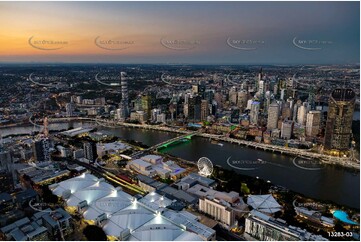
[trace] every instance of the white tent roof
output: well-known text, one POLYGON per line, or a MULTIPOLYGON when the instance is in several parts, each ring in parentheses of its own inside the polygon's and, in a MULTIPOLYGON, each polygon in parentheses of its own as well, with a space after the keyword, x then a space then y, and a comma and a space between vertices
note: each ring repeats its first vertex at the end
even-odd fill
POLYGON ((90 205, 83 214, 84 218, 87 220, 94 220, 100 215, 104 213, 108 215, 108 216, 118 211, 130 206, 132 203, 131 201, 132 197, 128 194, 125 193, 121 191, 117 191, 116 196, 112 196, 112 195, 101 198, 90 205))
POLYGON ((182 234, 175 239, 173 240, 178 241, 203 241, 197 234, 186 231, 185 230, 182 234))
POLYGON ((122 231, 128 228, 132 231, 138 228, 154 218, 155 214, 150 211, 146 209, 138 203, 132 203, 130 206, 111 215, 111 216, 104 226, 103 228, 105 233, 108 235, 118 237, 122 231))
POLYGON ((133 233, 129 240, 153 241, 172 241, 179 237, 184 231, 178 227, 174 225, 166 224, 154 224, 152 225, 142 226, 133 233))
POLYGON ((70 190, 72 194, 73 193, 81 189, 94 185, 98 180, 99 179, 94 176, 90 174, 86 173, 80 176, 76 177, 60 182, 53 190, 53 194, 58 196, 62 196, 62 195, 65 190, 70 190))
POLYGON ((144 197, 139 200, 138 202, 142 203, 144 205, 148 208, 154 211, 156 211, 160 209, 168 206, 172 204, 173 201, 157 193, 153 192, 148 194, 144 197))
POLYGON ((273 194, 269 194, 265 195, 250 195, 247 200, 247 204, 251 206, 252 206, 252 208, 262 212, 269 213, 274 213, 281 210, 282 208, 280 204, 276 201, 272 195, 273 194))
POLYGON ((70 206, 76 206, 81 202, 85 200, 87 201, 88 205, 97 200, 103 197, 108 196, 113 193, 116 192, 115 188, 111 185, 105 182, 98 182, 92 186, 86 188, 78 191, 71 195, 69 199, 66 200, 67 205, 70 206))

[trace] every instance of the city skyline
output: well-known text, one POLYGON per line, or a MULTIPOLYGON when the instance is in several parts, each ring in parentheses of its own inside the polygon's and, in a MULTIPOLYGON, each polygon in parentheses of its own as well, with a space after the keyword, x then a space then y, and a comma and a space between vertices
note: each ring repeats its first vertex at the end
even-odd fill
POLYGON ((285 2, 270 3, 264 2, 251 3, 247 2, 172 3, 128 2, 108 2, 104 3, 92 2, 11 3, 1 2, 0 19, 5 25, 0 35, 0 63, 111 63, 134 64, 288 64, 359 64, 359 2, 297 2, 293 3, 285 2), (43 40, 57 42, 59 44, 44 44, 43 40))
POLYGON ((82 2, 0 2, 0 102, 0 240, 10 241, 360 241, 360 2, 89 2, 82 2))

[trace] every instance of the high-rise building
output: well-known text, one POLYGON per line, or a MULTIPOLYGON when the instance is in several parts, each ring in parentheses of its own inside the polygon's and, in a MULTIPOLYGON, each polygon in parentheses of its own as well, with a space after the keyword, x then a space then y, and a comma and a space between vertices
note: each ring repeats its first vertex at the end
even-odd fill
POLYGON ((279 105, 275 102, 274 102, 269 106, 268 111, 267 128, 268 129, 273 129, 277 128, 278 119, 279 117, 279 105))
POLYGON ((201 121, 206 121, 207 117, 209 114, 209 105, 207 100, 201 100, 201 121))
POLYGON ((247 107, 248 95, 247 91, 243 90, 239 91, 238 93, 237 106, 239 107, 241 112, 243 112, 246 108, 247 107))
POLYGON ((307 108, 308 104, 305 102, 304 101, 303 105, 298 108, 297 113, 297 123, 303 125, 305 125, 306 121, 307 108))
POLYGON ((146 118, 147 120, 151 118, 151 96, 147 94, 145 95, 143 95, 141 99, 142 101, 142 109, 145 113, 146 114, 146 118))
POLYGON ((11 166, 12 162, 12 156, 10 151, 2 150, 0 146, 0 170, 1 168, 9 170, 9 166, 11 166))
POLYGON ((284 103, 282 107, 282 111, 281 113, 282 119, 292 119, 292 110, 289 106, 288 103, 284 103))
POLYGON ((293 106, 292 116, 293 114, 292 119, 292 121, 295 122, 297 121, 298 108, 299 108, 298 104, 296 102, 293 106))
POLYGON ((199 90, 199 85, 197 84, 193 85, 192 86, 192 94, 194 95, 198 94, 199 90))
POLYGON ((184 106, 184 111, 185 115, 189 120, 196 121, 200 121, 201 117, 201 97, 199 96, 193 96, 189 98, 188 102, 189 103, 184 106), (186 115, 186 111, 187 113, 189 115, 186 115))
POLYGON ((120 115, 119 119, 122 120, 124 120, 128 118, 129 116, 129 109, 128 90, 128 83, 125 72, 121 72, 120 74, 120 78, 121 92, 122 97, 121 101, 119 105, 120 111, 120 115))
POLYGON ((311 111, 309 112, 308 112, 306 120, 306 136, 312 137, 316 136, 319 132, 320 128, 321 116, 321 112, 319 111, 311 111))
POLYGON ((86 142, 83 144, 84 154, 84 158, 92 162, 94 162, 97 157, 97 150, 96 143, 94 142, 86 142))
POLYGON ((283 100, 284 100, 285 96, 286 89, 281 89, 280 99, 283 100))
POLYGON ((157 108, 151 110, 151 121, 153 122, 157 122, 157 117, 160 113, 161 115, 161 110, 159 109, 155 109, 157 108))
POLYGON ((251 107, 254 100, 253 99, 249 99, 247 102, 246 110, 247 108, 247 110, 251 110, 251 107))
POLYGON ((260 80, 258 86, 259 84, 259 92, 262 96, 264 94, 265 90, 265 84, 263 80, 260 80))
POLYGON ((51 146, 50 141, 48 138, 42 138, 38 140, 36 140, 33 144, 33 150, 35 161, 36 162, 43 162, 50 161, 50 150, 51 146))
POLYGON ((159 123, 166 123, 166 114, 164 113, 160 113, 162 114, 158 114, 157 117, 156 122, 159 123))
POLYGON ((74 116, 74 111, 75 107, 73 103, 71 102, 69 103, 67 103, 66 106, 66 115, 67 117, 71 117, 74 116))
POLYGON ((260 107, 260 102, 256 101, 253 101, 251 105, 250 119, 250 123, 254 125, 257 125, 258 123, 258 119, 260 107))
POLYGON ((325 133, 324 146, 326 150, 340 150, 340 151, 349 149, 350 145, 350 141, 352 132, 352 123, 355 103, 356 95, 354 91, 350 89, 335 89, 331 94, 329 100, 329 105, 327 117, 325 133))
POLYGON ((234 210, 229 207, 229 204, 228 207, 226 202, 220 201, 216 199, 203 198, 199 198, 199 210, 213 217, 217 220, 228 226, 233 226, 235 222, 235 215, 234 210))
POLYGON ((189 117, 189 103, 185 103, 183 109, 183 113, 186 119, 187 118, 189 117))
POLYGON ((237 89, 234 85, 229 92, 229 97, 228 99, 231 104, 234 105, 237 103, 237 89))
POLYGON ((289 120, 285 120, 282 122, 281 129, 281 138, 286 139, 290 139, 292 135, 293 129, 294 124, 293 121, 289 120))

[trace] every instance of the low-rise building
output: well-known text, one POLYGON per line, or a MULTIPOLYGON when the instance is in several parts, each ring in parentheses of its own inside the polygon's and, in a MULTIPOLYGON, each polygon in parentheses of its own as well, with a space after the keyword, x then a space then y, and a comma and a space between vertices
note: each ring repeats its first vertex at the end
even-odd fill
POLYGON ((333 227, 335 226, 333 218, 329 218, 324 216, 319 212, 314 210, 308 210, 307 208, 301 207, 295 207, 295 210, 298 216, 302 218, 313 222, 318 223, 326 227, 333 227))
POLYGON ((249 215, 246 219, 245 224, 245 238, 248 240, 274 241, 296 241, 300 240, 307 241, 328 241, 321 236, 309 233, 305 230, 292 226, 288 226, 284 220, 280 219, 276 219, 267 215, 256 210, 252 210, 249 215))
POLYGON ((128 163, 126 167, 128 168, 126 169, 131 169, 141 174, 146 175, 152 177, 156 175, 156 171, 155 171, 150 163, 143 161, 145 160, 140 159, 136 159, 129 162, 128 163))
POLYGON ((118 153, 130 148, 130 146, 118 141, 110 143, 97 143, 96 148, 98 157, 102 157, 106 155, 110 155, 118 153))
POLYGON ((199 184, 196 184, 187 190, 187 192, 201 198, 202 197, 206 197, 208 196, 213 197, 219 200, 223 200, 227 202, 232 204, 238 202, 240 199, 239 193, 232 191, 228 193, 226 192, 221 192, 204 186, 199 184))
POLYGON ((34 221, 30 221, 30 219, 26 217, 24 218, 19 220, 11 224, 1 228, 0 230, 1 232, 5 238, 5 240, 22 241, 44 241, 49 240, 48 232, 46 227, 40 225, 34 221))
POLYGON ((200 184, 206 187, 215 187, 216 185, 216 184, 215 180, 202 176, 196 173, 192 173, 187 176, 182 178, 180 181, 175 184, 178 188, 179 189, 183 190, 187 190, 191 187, 197 184, 200 184))

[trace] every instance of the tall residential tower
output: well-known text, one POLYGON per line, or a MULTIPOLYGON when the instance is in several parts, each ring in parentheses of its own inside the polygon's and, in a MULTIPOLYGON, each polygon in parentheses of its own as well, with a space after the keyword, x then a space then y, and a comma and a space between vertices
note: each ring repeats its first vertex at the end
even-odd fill
POLYGON ((119 105, 120 110, 118 118, 123 121, 129 117, 129 109, 128 90, 128 83, 125 72, 121 72, 120 74, 120 78, 121 90, 122 97, 121 101, 119 105))
POLYGON ((354 91, 350 89, 335 89, 331 94, 329 101, 329 107, 328 112, 325 132, 324 147, 327 150, 334 150, 335 152, 348 150, 350 147, 350 142, 352 131, 352 123, 355 103, 356 95, 354 91))

